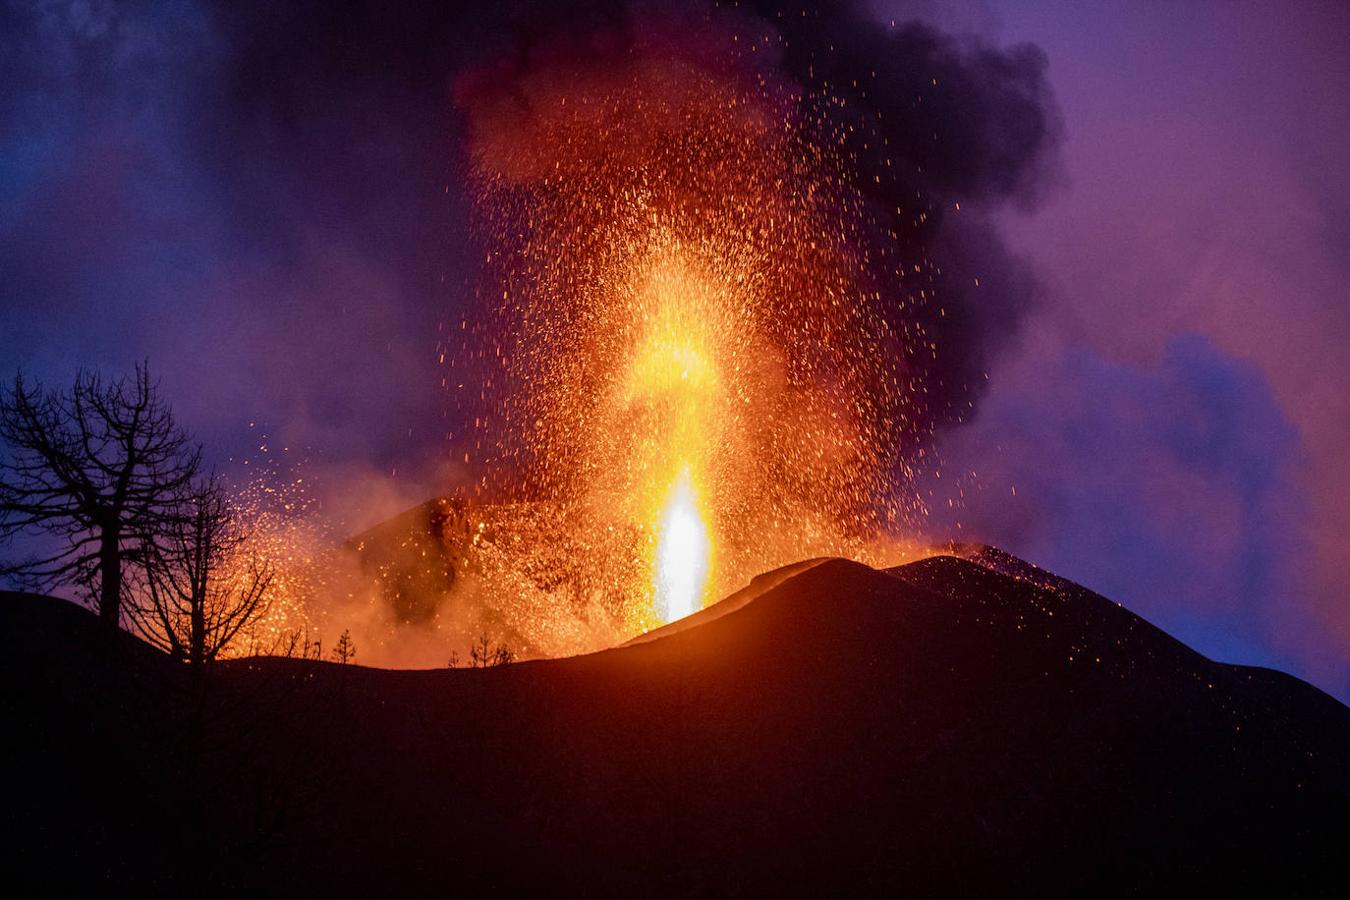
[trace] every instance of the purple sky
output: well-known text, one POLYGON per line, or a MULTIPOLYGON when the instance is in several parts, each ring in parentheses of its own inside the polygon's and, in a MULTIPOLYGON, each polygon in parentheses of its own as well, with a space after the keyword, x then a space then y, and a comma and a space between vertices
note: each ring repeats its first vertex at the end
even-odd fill
POLYGON ((1022 344, 1000 363, 976 425, 949 442, 947 462, 981 471, 986 490, 965 512, 967 528, 1126 603, 1201 649, 1222 658, 1276 665, 1299 673, 1343 698, 1350 696, 1350 466, 1345 463, 1350 427, 1350 170, 1350 7, 1342 3, 989 3, 925 4, 924 16, 950 30, 979 32, 1005 43, 1033 41, 1045 50, 1066 129, 1064 184, 1037 213, 1003 216, 1006 237, 1035 267, 1048 288, 1045 302, 1024 330, 1022 344))
MULTIPOLYGON (((990 540, 1121 601, 1211 656, 1280 666, 1350 698, 1350 549, 1350 471, 1342 445, 1350 432, 1350 68, 1350 8, 1343 4, 987 2, 872 4, 880 19, 921 17, 949 31, 975 33, 1005 45, 1029 40, 1044 49, 1065 129, 1062 182, 1035 213, 998 212, 1007 241, 1032 264, 1046 291, 1015 343, 1002 350, 975 423, 943 440, 949 470, 974 470, 965 507, 934 525, 990 540)), ((439 387, 437 325, 452 321, 471 274, 448 108, 455 52, 385 27, 371 41, 394 40, 405 84, 374 63, 390 46, 362 47, 354 62, 254 40, 250 24, 204 2, 162 5, 92 1, 0 10, 0 169, 0 370, 21 366, 59 383, 80 363, 117 372, 150 355, 184 419, 222 460, 271 442, 358 478, 379 474, 391 508, 442 485, 446 404, 439 387), (286 65, 285 87, 233 77, 286 65)), ((339 33, 325 4, 299 2, 306 34, 339 33)))

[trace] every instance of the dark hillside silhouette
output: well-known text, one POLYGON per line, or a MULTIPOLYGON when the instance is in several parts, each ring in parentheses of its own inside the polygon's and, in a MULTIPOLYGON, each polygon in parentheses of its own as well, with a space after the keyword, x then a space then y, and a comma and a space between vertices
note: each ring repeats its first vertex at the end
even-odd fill
POLYGON ((55 601, 26 597, 0 604, 5 720, 16 724, 19 782, 11 814, 26 826, 8 867, 55 894, 205 884, 226 893, 428 896, 484 892, 627 895, 678 894, 1146 895, 1183 888, 1209 894, 1304 896, 1342 879, 1350 822, 1350 709, 1283 673, 1211 662, 1109 600, 1038 570, 937 556, 884 573, 837 559, 800 568, 721 615, 642 643, 586 656, 477 669, 389 671, 295 659, 240 660, 218 666, 191 779, 180 778, 153 736, 185 733, 186 706, 146 701, 147 691, 172 695, 185 673, 125 635, 95 633, 91 616, 55 601), (83 793, 89 753, 129 760, 127 783, 83 793), (172 850, 183 842, 212 849, 213 881, 199 881, 198 859, 172 850), (210 840, 184 838, 183 801, 213 812, 194 823, 210 840), (135 836, 106 823, 136 821, 135 836))

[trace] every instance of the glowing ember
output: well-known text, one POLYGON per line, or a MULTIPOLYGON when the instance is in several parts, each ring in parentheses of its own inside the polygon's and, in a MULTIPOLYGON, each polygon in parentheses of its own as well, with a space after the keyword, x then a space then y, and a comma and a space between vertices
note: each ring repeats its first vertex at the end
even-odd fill
MULTIPOLYGON (((477 427, 468 439, 481 468, 483 495, 541 504, 551 512, 490 576, 494 594, 530 598, 541 592, 586 620, 606 619, 627 634, 684 616, 767 569, 817 555, 842 555, 877 561, 895 526, 918 504, 899 487, 909 472, 904 435, 923 420, 921 393, 909 390, 907 357, 931 350, 894 310, 878 307, 872 253, 866 240, 872 223, 829 134, 802 122, 810 106, 803 97, 761 78, 749 80, 690 61, 652 56, 596 74, 541 69, 521 78, 511 92, 473 97, 474 169, 486 244, 487 318, 463 322, 464 350, 454 359, 461 407, 477 427)), ((895 275, 921 286, 926 265, 895 256, 895 275)))
POLYGON ((706 530, 699 512, 688 468, 679 473, 659 527, 655 586, 657 610, 663 621, 670 622, 687 616, 701 607, 708 573, 710 549, 706 530))
POLYGON ((246 628, 223 655, 230 656, 285 653, 301 649, 287 647, 294 639, 313 640, 320 636, 311 605, 315 598, 330 592, 327 575, 334 565, 327 548, 331 542, 313 511, 315 504, 307 494, 305 480, 271 452, 265 442, 256 456, 242 463, 255 474, 235 487, 230 501, 241 522, 246 523, 244 540, 223 560, 221 579, 225 583, 237 582, 257 567, 270 573, 266 612, 246 628))

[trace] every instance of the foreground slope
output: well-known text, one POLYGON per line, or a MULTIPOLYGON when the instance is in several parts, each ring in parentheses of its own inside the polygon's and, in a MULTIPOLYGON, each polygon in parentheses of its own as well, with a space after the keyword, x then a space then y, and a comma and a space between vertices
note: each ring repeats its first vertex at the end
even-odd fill
POLYGON ((837 559, 806 566, 724 614, 653 640, 589 656, 481 670, 394 672, 285 660, 234 663, 199 691, 138 648, 59 637, 48 602, 5 603, 0 609, 8 722, 22 721, 17 816, 31 825, 15 856, 17 870, 69 890, 108 885, 273 893, 432 894, 493 888, 554 893, 831 893, 894 888, 922 894, 1131 893, 1163 886, 1298 894, 1343 881, 1350 805, 1350 710, 1303 682, 1278 672, 1212 663, 1112 602, 1019 562, 937 557, 885 572, 837 559), (116 784, 90 774, 105 760, 115 760, 116 784))

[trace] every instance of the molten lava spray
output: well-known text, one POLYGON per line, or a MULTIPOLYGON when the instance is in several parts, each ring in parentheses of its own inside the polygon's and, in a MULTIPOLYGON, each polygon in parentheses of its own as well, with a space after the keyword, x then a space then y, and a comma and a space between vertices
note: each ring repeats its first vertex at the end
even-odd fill
POLYGON ((491 292, 500 299, 495 316, 470 328, 469 353, 490 354, 478 442, 492 467, 482 489, 548 502, 558 518, 550 540, 569 548, 553 582, 574 602, 598 602, 630 628, 645 628, 686 615, 769 567, 828 552, 858 556, 904 513, 888 431, 908 426, 903 358, 886 318, 857 298, 876 294, 858 236, 863 229, 861 198, 849 188, 846 166, 801 122, 804 98, 766 78, 678 57, 643 55, 597 69, 536 69, 516 82, 525 94, 476 96, 475 168, 491 292))
POLYGON ((665 621, 675 621, 697 610, 703 603, 708 573, 710 548, 703 515, 698 506, 687 466, 676 479, 664 510, 659 528, 655 573, 656 613, 665 621))
MULTIPOLYGON (((758 20, 730 12, 666 22, 654 15, 617 36, 601 32, 577 43, 543 43, 460 81, 456 93, 472 127, 470 159, 485 264, 480 313, 459 323, 464 345, 452 364, 460 410, 475 428, 454 438, 481 473, 478 496, 532 510, 486 543, 511 540, 513 559, 483 572, 495 593, 531 596, 534 607, 563 606, 629 634, 687 614, 768 569, 815 555, 843 555, 879 563, 906 554, 896 537, 925 513, 910 487, 937 421, 951 418, 950 399, 971 393, 965 378, 948 385, 932 327, 950 320, 938 287, 946 283, 921 239, 937 212, 915 185, 916 160, 893 155, 880 107, 850 105, 868 86, 853 80, 844 95, 823 84, 804 88, 777 66, 790 42, 758 20)), ((947 51, 919 34, 912 50, 925 62, 947 51)))
MULTIPOLYGON (((426 665, 445 660, 445 646, 484 629, 526 656, 591 650, 724 594, 766 568, 820 553, 866 558, 923 512, 909 495, 912 469, 929 466, 928 433, 967 416, 987 381, 991 352, 1015 332, 1033 290, 989 223, 1000 205, 1033 202, 1056 130, 1043 53, 876 19, 875 5, 848 0, 614 0, 467 2, 412 5, 390 15, 279 16, 244 11, 224 23, 248 52, 221 59, 225 82, 249 86, 212 105, 211 133, 229 133, 251 160, 244 187, 284 185, 297 202, 280 211, 267 191, 243 205, 267 210, 271 238, 305 233, 314 220, 340 222, 357 267, 324 265, 325 253, 284 253, 283 280, 312 283, 315 267, 341 276, 285 315, 364 349, 372 328, 394 339, 388 364, 318 368, 275 353, 283 380, 309 375, 307 395, 335 402, 355 389, 355 399, 415 393, 395 329, 421 319, 427 299, 454 305, 437 332, 455 454, 445 476, 462 486, 418 523, 416 539, 400 533, 354 565, 353 587, 308 586, 333 569, 278 519, 270 556, 301 572, 287 581, 312 612, 331 640, 354 616, 363 576, 378 570, 368 629, 357 628, 363 661, 426 665), (426 266, 458 273, 459 253, 444 253, 464 183, 454 165, 433 193, 424 189, 455 158, 467 160, 484 272, 469 310, 456 290, 439 291, 426 266), (691 508, 697 517, 695 600, 671 607, 660 560, 686 546, 669 511, 691 508), (368 294, 356 335, 328 300, 368 294), (321 163, 285 148, 326 147, 321 163), (443 86, 454 82, 456 114, 445 101, 443 86)), ((335 473, 341 496, 410 499, 403 465, 395 480, 335 473)), ((363 413, 372 435, 402 434, 409 396, 363 413)), ((378 502, 335 521, 331 499, 320 514, 344 535, 393 510, 378 502)), ((378 475, 390 475, 393 447, 373 436, 378 475)))

